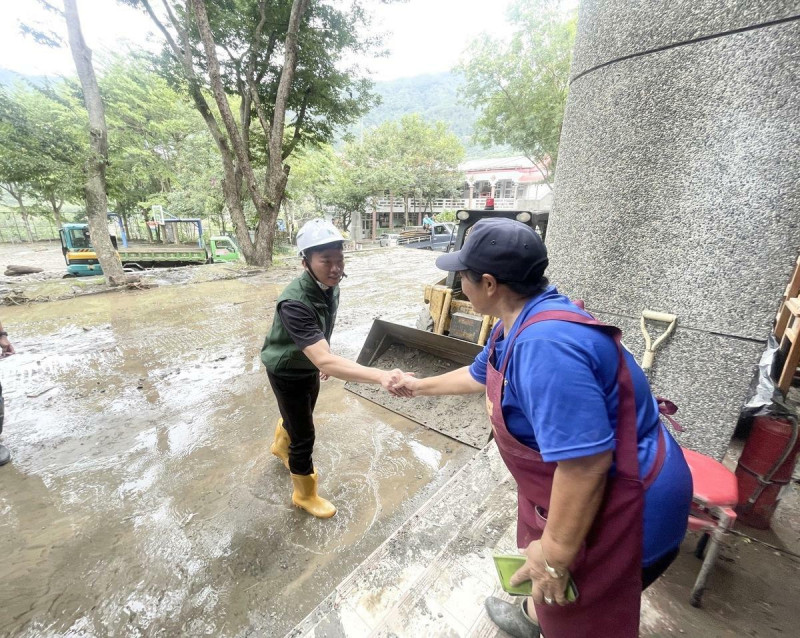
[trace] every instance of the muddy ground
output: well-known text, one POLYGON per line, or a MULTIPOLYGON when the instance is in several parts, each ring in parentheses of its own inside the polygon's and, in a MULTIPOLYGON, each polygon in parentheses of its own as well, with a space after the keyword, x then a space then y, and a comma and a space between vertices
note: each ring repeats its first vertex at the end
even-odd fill
MULTIPOLYGON (((287 470, 267 451, 278 412, 257 356, 280 288, 299 272, 295 264, 279 265, 267 272, 223 270, 220 264, 149 274, 158 287, 0 308, 0 317, 19 353, 0 362, 7 416, 2 442, 12 450, 13 462, 0 469, 0 636, 282 635, 299 621, 460 467, 475 451, 346 391, 339 381, 324 383, 317 411, 318 439, 315 456, 322 490, 340 509, 330 521, 317 521, 291 507, 287 470)), ((796 558, 740 536, 725 546, 701 611, 687 606, 688 592, 698 567, 687 539, 681 559, 647 595, 658 618, 642 618, 651 635, 724 636, 793 636, 800 583, 796 558)), ((401 248, 350 255, 333 346, 336 352, 355 359, 374 317, 413 326, 425 283, 438 279, 432 253, 401 248)), ((2 282, 34 300, 41 285, 63 286, 58 245, 0 247, 0 264, 48 263, 54 279, 2 282)), ((786 490, 771 532, 741 531, 783 549, 800 554, 799 489, 795 481, 786 490)))
MULTIPOLYGON (((186 278, 203 282, 180 286, 166 280, 157 288, 0 308, 18 354, 0 361, 7 413, 3 442, 12 450, 13 462, 0 469, 0 635, 27 636, 56 635, 281 635, 297 622, 470 457, 473 450, 346 392, 339 381, 324 383, 317 410, 318 440, 314 456, 323 492, 340 508, 334 519, 320 522, 291 507, 288 472, 268 451, 278 413, 258 356, 279 289, 299 270, 293 264, 239 280, 201 281, 216 266, 185 268, 186 278)), ((375 316, 412 323, 419 309, 424 283, 437 278, 432 253, 398 249, 351 255, 333 349, 355 358, 375 316)))

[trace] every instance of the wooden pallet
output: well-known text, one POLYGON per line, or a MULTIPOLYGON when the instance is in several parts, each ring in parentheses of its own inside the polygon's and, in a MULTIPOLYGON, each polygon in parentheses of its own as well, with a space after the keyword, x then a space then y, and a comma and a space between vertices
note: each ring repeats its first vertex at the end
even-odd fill
POLYGON ((800 361, 800 298, 788 298, 784 303, 787 318, 785 326, 780 336, 776 335, 780 340, 780 346, 779 351, 783 360, 782 367, 778 376, 778 387, 785 394, 789 389, 800 361))
POLYGON ((782 338, 791 314, 787 306, 787 301, 791 299, 796 299, 800 294, 800 257, 798 257, 793 274, 786 288, 780 308, 776 317, 776 321, 774 333, 779 342, 782 338))

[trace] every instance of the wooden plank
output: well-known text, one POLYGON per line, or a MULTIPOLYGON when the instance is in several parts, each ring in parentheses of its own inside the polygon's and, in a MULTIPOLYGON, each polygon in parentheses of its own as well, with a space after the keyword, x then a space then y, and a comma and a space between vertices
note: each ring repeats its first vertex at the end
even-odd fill
POLYGON ((779 342, 782 338, 791 313, 787 307, 787 300, 800 296, 800 256, 799 256, 792 276, 785 290, 782 302, 779 310, 776 316, 776 323, 774 331, 776 337, 779 342))
POLYGON ((781 341, 781 351, 786 352, 786 358, 778 382, 779 389, 785 394, 791 386, 795 373, 800 362, 800 299, 788 299, 785 304, 791 316, 781 341))
POLYGON ((784 298, 794 298, 800 296, 800 256, 799 256, 792 276, 785 291, 784 298))

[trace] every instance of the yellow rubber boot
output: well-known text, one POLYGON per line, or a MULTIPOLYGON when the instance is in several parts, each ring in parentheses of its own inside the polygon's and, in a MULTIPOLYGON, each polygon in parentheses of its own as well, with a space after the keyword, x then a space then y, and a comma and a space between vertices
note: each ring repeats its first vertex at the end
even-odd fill
POLYGON ((336 512, 335 506, 325 499, 319 496, 317 492, 318 478, 316 471, 310 475, 304 475, 290 474, 294 488, 292 498, 293 504, 318 518, 328 518, 333 516, 336 512))
POLYGON ((288 433, 283 426, 283 420, 282 418, 277 421, 274 440, 271 446, 271 453, 280 459, 288 470, 289 468, 289 449, 290 439, 288 433))

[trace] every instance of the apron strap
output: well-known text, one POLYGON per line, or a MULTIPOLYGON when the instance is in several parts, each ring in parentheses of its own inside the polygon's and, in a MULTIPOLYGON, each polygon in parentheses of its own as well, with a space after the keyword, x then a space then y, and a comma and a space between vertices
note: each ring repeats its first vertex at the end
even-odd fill
POLYGON ((664 463, 666 456, 666 441, 664 427, 661 423, 658 423, 659 431, 656 452, 656 456, 650 469, 643 479, 643 486, 646 491, 659 475, 664 463))
MULTIPOLYGON (((639 481, 637 416, 633 383, 621 343, 622 332, 618 328, 605 324, 592 317, 573 311, 559 310, 538 312, 522 324, 507 343, 502 364, 498 371, 504 377, 514 343, 521 332, 529 326, 542 321, 557 320, 592 326, 596 327, 613 338, 618 352, 618 371, 617 375, 618 391, 618 402, 617 425, 615 434, 616 446, 615 457, 617 474, 622 477, 639 481)), ((490 347, 490 358, 493 353, 498 331, 493 335, 490 347)))

